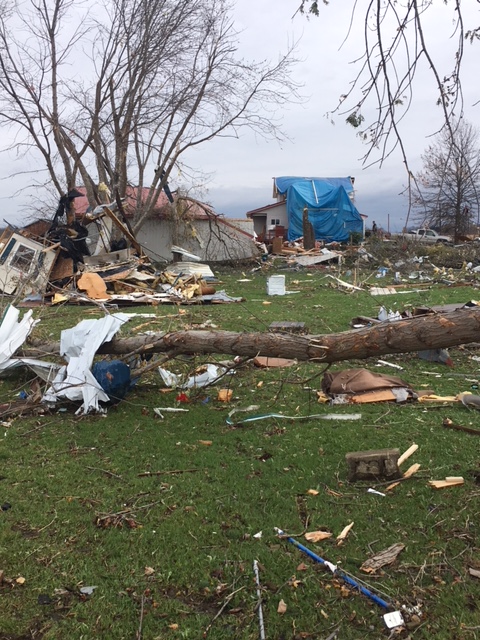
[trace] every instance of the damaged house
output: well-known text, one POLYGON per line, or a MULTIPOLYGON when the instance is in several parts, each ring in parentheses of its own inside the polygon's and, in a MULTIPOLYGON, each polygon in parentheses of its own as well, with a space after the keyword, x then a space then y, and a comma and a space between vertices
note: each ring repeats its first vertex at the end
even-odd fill
MULTIPOLYGON (((258 256, 259 252, 254 237, 253 220, 226 218, 215 213, 211 206, 173 192, 171 200, 166 193, 162 192, 152 213, 144 222, 141 228, 136 234, 136 239, 143 250, 153 261, 171 262, 172 256, 171 245, 182 247, 188 252, 198 256, 201 261, 208 262, 234 261, 248 259, 258 256)), ((127 219, 133 219, 134 208, 139 196, 138 189, 128 186, 124 206, 127 219)), ((77 215, 83 216, 90 211, 84 188, 80 188, 83 194, 76 203, 77 215)), ((146 199, 150 190, 145 187, 141 198, 146 199)))
POLYGON ((303 212, 308 211, 308 219, 313 227, 315 239, 327 242, 347 242, 353 233, 364 235, 364 217, 357 210, 354 203, 354 177, 339 178, 294 177, 287 176, 274 178, 273 195, 277 202, 248 212, 246 217, 254 221, 254 230, 260 239, 267 241, 280 236, 292 242, 303 236, 303 212))
POLYGON ((137 238, 133 233, 129 219, 133 217, 132 203, 138 195, 132 188, 123 202, 100 205, 93 210, 88 205, 84 189, 73 189, 61 198, 52 220, 39 220, 21 229, 9 227, 0 235, 0 292, 18 297, 32 296, 55 302, 71 298, 156 303, 167 301, 181 302, 206 293, 205 277, 214 276, 207 265, 199 265, 188 271, 187 265, 171 272, 158 270, 154 264, 171 262, 173 255, 180 261, 184 255, 198 263, 202 260, 238 260, 258 255, 259 251, 253 237, 253 225, 236 226, 234 222, 217 216, 210 207, 189 198, 165 196, 137 238))

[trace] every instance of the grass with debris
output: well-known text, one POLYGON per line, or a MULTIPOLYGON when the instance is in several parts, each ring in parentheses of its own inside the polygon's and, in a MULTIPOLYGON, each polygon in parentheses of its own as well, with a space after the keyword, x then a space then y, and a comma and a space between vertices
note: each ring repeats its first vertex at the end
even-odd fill
MULTIPOLYGON (((258 558, 266 638, 284 639, 367 638, 389 638, 380 607, 357 592, 274 533, 278 526, 326 560, 331 561, 392 603, 416 608, 420 615, 409 615, 409 626, 391 637, 446 640, 480 637, 479 617, 480 587, 479 519, 480 436, 444 428, 443 419, 480 430, 479 414, 459 404, 330 406, 317 403, 324 366, 302 363, 286 369, 258 369, 248 362, 227 379, 234 396, 229 404, 217 401, 217 388, 188 391, 189 403, 177 402, 177 392, 166 392, 156 371, 142 377, 126 399, 103 416, 76 417, 71 406, 50 414, 2 419, 0 449, 0 640, 159 639, 199 638, 249 640, 260 638, 258 600, 252 561, 258 558), (418 462, 421 470, 383 497, 366 491, 370 487, 384 493, 386 483, 347 483, 346 452, 394 447, 404 451, 414 442, 420 447, 402 468, 418 462), (289 416, 362 413, 359 421, 267 418, 254 422, 227 423, 228 412, 254 405, 260 408, 236 415, 280 413, 289 416), (363 561, 395 543, 406 545, 394 563, 369 576, 359 571, 363 561), (435 491, 427 481, 463 475, 464 485, 435 491), (333 536, 317 544, 305 542, 303 533, 327 529, 333 536), (182 407, 189 411, 155 416, 155 407, 182 407), (341 545, 335 538, 352 521, 354 525, 341 545)), ((122 335, 138 335, 139 331, 205 327, 241 331, 266 331, 272 321, 304 321, 312 335, 347 330, 353 316, 376 316, 380 304, 398 311, 412 306, 462 302, 479 297, 474 279, 468 286, 411 284, 418 292, 374 298, 366 292, 344 293, 333 287, 324 270, 281 271, 281 261, 276 268, 241 272, 226 269, 218 274, 228 294, 246 298, 244 302, 227 305, 139 308, 130 311, 156 314, 156 318, 137 318, 122 328, 122 335), (266 278, 273 273, 285 273, 288 296, 266 297, 266 278)), ((441 396, 476 390, 480 376, 477 346, 449 349, 456 368, 420 361, 414 353, 383 357, 405 369, 399 372, 372 359, 331 365, 334 371, 358 366, 401 377, 419 391, 428 387, 441 396)), ((72 326, 81 318, 100 317, 101 310, 90 307, 54 307, 34 312, 43 319, 33 332, 45 342, 58 339, 61 329, 72 326)), ((0 380, 3 403, 30 389, 30 374, 21 372, 0 380)), ((197 356, 170 361, 166 367, 177 373, 189 373, 208 358, 197 356)), ((378 283, 372 268, 369 283, 378 283)), ((352 281, 353 274, 336 274, 352 281)))

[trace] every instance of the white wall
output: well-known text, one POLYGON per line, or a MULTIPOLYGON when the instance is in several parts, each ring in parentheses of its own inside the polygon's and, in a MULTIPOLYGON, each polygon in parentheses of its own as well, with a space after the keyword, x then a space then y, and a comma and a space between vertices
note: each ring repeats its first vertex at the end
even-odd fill
POLYGON ((137 234, 137 240, 144 248, 147 254, 155 261, 165 260, 171 262, 173 257, 171 251, 171 245, 177 245, 200 257, 202 261, 208 262, 247 259, 259 255, 259 251, 251 238, 254 232, 253 221, 248 219, 241 220, 226 218, 214 219, 195 219, 181 222, 176 225, 170 220, 148 219, 137 234), (249 236, 245 235, 242 231, 247 232, 249 236))

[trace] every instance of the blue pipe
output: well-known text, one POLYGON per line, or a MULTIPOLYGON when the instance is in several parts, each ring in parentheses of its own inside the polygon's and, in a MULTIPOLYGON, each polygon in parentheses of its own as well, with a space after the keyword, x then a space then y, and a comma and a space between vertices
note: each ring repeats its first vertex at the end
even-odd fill
MULTIPOLYGON (((286 540, 292 544, 316 562, 322 564, 332 571, 333 574, 340 578, 345 582, 359 591, 371 600, 380 606, 388 610, 392 608, 391 604, 387 602, 361 585, 352 578, 345 574, 334 565, 328 561, 325 560, 297 541, 293 538, 287 536, 286 540)), ((280 536, 286 535, 280 528, 274 528, 280 536)))

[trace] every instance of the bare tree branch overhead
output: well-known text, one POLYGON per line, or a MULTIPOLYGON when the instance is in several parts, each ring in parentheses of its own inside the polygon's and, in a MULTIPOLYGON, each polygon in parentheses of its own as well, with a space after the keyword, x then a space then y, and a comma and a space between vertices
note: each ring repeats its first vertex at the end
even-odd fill
MULTIPOLYGON (((363 46, 355 59, 356 71, 333 113, 345 116, 347 122, 357 130, 358 136, 368 145, 363 159, 364 165, 382 164, 395 150, 399 150, 407 171, 409 185, 415 179, 409 167, 408 151, 405 146, 402 121, 415 103, 415 83, 421 68, 430 74, 431 99, 432 109, 440 109, 443 123, 436 130, 446 130, 453 142, 452 122, 461 118, 463 113, 462 66, 465 41, 473 45, 479 38, 480 29, 475 25, 465 25, 466 3, 459 0, 443 0, 451 17, 451 33, 448 44, 453 52, 446 69, 444 61, 439 60, 432 43, 438 42, 437 24, 433 18, 437 3, 427 0, 353 0, 351 4, 350 36, 355 29, 363 29, 363 46)), ((307 15, 320 16, 323 11, 334 11, 338 4, 335 0, 327 1, 302 0, 296 11, 307 15)))
POLYGON ((185 152, 218 136, 237 136, 247 128, 266 138, 282 138, 280 107, 297 97, 298 85, 290 77, 295 61, 293 45, 275 61, 250 61, 239 58, 237 36, 231 17, 232 6, 225 0, 107 0, 102 7, 92 1, 55 0, 40 3, 28 0, 0 14, 0 125, 16 135, 15 144, 24 155, 35 151, 59 195, 83 183, 92 206, 97 203, 97 184, 103 181, 113 194, 124 197, 128 185, 140 187, 133 228, 136 232, 154 208, 173 168, 180 163, 185 152))

